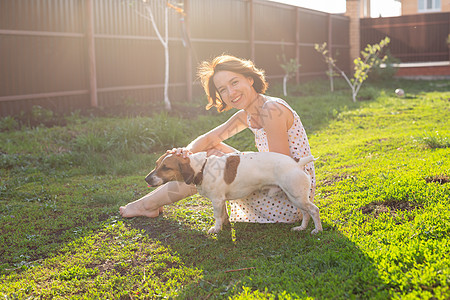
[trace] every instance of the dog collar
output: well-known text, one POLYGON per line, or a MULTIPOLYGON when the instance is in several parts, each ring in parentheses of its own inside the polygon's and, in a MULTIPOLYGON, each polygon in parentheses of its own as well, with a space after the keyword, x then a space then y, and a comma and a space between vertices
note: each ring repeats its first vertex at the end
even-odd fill
POLYGON ((195 176, 193 184, 194 183, 196 185, 200 185, 202 183, 203 179, 203 175, 205 166, 207 162, 208 158, 206 158, 199 173, 195 176))

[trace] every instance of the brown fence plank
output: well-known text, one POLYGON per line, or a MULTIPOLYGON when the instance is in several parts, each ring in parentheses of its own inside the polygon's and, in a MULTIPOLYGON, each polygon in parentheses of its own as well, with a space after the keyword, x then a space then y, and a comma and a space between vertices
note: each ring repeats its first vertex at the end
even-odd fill
POLYGON ((384 36, 389 36, 391 40, 389 47, 391 54, 403 62, 418 62, 441 61, 447 61, 449 56, 449 50, 446 41, 449 34, 450 22, 450 13, 435 13, 411 15, 397 17, 383 18, 361 19, 361 48, 363 48, 368 44, 378 43, 384 36))
POLYGON ((98 107, 97 88, 97 82, 96 61, 95 44, 94 17, 94 9, 93 0, 86 0, 86 35, 88 59, 89 71, 89 82, 90 98, 90 102, 92 107, 98 107))

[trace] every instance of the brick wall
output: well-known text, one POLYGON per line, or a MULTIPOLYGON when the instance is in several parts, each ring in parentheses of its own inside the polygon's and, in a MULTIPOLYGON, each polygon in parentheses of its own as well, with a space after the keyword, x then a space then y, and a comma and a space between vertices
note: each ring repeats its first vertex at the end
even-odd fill
MULTIPOLYGON (((402 15, 405 15, 418 14, 418 0, 402 0, 402 15)), ((450 0, 441 0, 441 12, 450 12, 450 0)))
POLYGON ((360 56, 360 13, 361 11, 360 0, 346 0, 346 14, 350 19, 349 29, 350 31, 350 69, 353 70, 353 60, 360 56))
POLYGON ((450 78, 450 64, 442 66, 416 66, 400 67, 397 72, 395 76, 398 77, 431 78, 450 78))
POLYGON ((416 0, 409 1, 407 0, 403 0, 401 5, 402 15, 418 14, 418 1, 416 0))

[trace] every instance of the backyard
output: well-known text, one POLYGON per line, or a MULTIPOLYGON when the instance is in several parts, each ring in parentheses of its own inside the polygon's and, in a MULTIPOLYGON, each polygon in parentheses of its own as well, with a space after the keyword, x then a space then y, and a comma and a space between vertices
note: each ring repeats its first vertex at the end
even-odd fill
MULTIPOLYGON (((346 82, 337 79, 335 92, 331 94, 326 79, 288 86, 289 96, 283 98, 280 85, 271 87, 268 94, 286 99, 299 114, 306 129, 316 162, 317 188, 315 201, 320 210, 324 231, 317 235, 310 235, 313 224, 304 232, 291 232, 292 224, 256 224, 234 223, 217 235, 206 234, 213 222, 212 207, 208 200, 196 195, 166 207, 164 213, 156 219, 140 218, 122 219, 118 213, 119 207, 150 192, 143 178, 153 168, 155 160, 167 149, 185 145, 198 135, 218 125, 233 113, 204 112, 205 99, 197 99, 188 107, 179 107, 179 113, 150 113, 150 107, 129 103, 130 111, 149 111, 139 116, 73 112, 63 118, 37 106, 30 115, 0 118, 0 295, 6 299, 153 299, 168 298, 191 299, 343 299, 355 298, 450 299, 450 293, 450 139, 450 83, 446 81, 408 81, 370 82, 363 87, 359 95, 361 101, 353 103, 346 82), (396 88, 404 88, 405 96, 400 98, 393 93, 396 88), (197 109, 198 115, 192 114, 192 106, 197 109)), ((255 151, 253 136, 248 130, 226 142, 241 150, 255 151)))

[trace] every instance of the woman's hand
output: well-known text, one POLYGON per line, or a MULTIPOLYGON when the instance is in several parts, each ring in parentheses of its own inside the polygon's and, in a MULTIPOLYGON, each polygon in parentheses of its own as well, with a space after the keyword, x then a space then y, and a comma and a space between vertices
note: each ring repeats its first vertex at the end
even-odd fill
POLYGON ((225 155, 225 153, 221 151, 214 148, 207 150, 207 157, 214 155, 220 157, 224 155, 225 155))
POLYGON ((193 153, 188 149, 184 147, 180 147, 182 148, 174 148, 170 150, 168 150, 165 152, 172 154, 178 155, 179 156, 183 156, 181 157, 185 158, 193 153))

